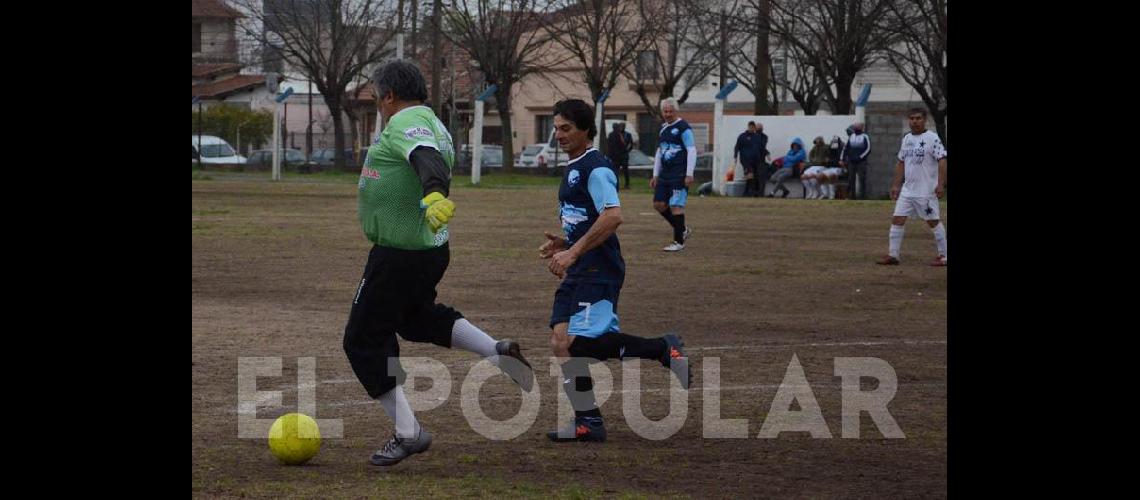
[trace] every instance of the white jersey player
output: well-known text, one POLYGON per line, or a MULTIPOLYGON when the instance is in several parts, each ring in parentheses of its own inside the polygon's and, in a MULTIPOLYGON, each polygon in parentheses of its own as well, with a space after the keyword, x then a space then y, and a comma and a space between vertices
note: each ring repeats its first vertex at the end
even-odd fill
POLYGON ((922 217, 933 230, 938 254, 931 266, 947 266, 947 243, 946 232, 940 218, 939 199, 943 197, 947 174, 946 151, 937 133, 926 130, 926 110, 919 108, 910 110, 908 117, 911 133, 904 136, 898 156, 891 192, 891 197, 896 203, 889 235, 889 254, 876 262, 883 265, 899 265, 899 254, 906 221, 909 216, 922 217))

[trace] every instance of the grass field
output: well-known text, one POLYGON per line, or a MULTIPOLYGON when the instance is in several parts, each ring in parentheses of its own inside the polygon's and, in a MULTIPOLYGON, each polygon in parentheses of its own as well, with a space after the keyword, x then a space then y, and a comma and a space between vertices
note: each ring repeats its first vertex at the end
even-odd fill
MULTIPOLYGON (((472 430, 460 411, 461 376, 478 360, 473 354, 400 341, 403 356, 432 356, 454 374, 450 400, 417 416, 436 436, 431 450, 388 469, 371 468, 366 459, 391 435, 391 422, 358 384, 340 347, 344 325, 369 249, 356 221, 356 174, 286 175, 284 183, 267 182, 268 174, 192 173, 192 495, 196 497, 366 497, 443 496, 588 498, 593 497, 945 497, 946 485, 946 271, 926 265, 934 253, 931 232, 919 221, 909 221, 900 267, 880 267, 872 262, 885 251, 892 202, 690 197, 687 219, 694 236, 682 253, 664 254, 671 230, 651 208, 651 193, 643 184, 621 194, 625 222, 618 231, 628 271, 619 306, 622 330, 643 337, 678 331, 696 365, 685 426, 668 440, 654 441, 637 436, 622 417, 622 401, 631 395, 617 390, 602 407, 611 438, 604 444, 550 444, 542 434, 554 428, 557 381, 551 377, 547 321, 557 281, 536 257, 543 230, 558 231, 555 177, 489 175, 478 188, 457 177, 451 196, 458 208, 451 229, 451 264, 439 288, 439 297, 493 336, 518 339, 536 369, 542 404, 536 424, 514 440, 493 442, 472 430), (265 439, 238 439, 238 357, 282 356, 283 375, 257 379, 258 391, 282 390, 282 406, 259 406, 256 417, 269 419, 297 409, 297 357, 316 357, 317 419, 343 419, 344 438, 324 440, 321 452, 304 467, 280 467, 270 454, 265 439), (842 438, 841 387, 833 368, 838 357, 877 357, 889 363, 897 375, 898 390, 888 408, 906 437, 886 440, 866 413, 861 416, 859 438, 842 438), (813 439, 806 432, 785 433, 774 439, 756 438, 793 356, 800 362, 833 438, 813 439), (749 439, 703 438, 704 399, 719 395, 721 419, 746 419, 749 439), (721 390, 705 390, 701 366, 719 357, 721 390)), ((518 391, 505 377, 494 377, 479 393, 482 409, 493 418, 510 418, 520 407, 518 391)), ((640 406, 648 418, 659 419, 668 413, 667 371, 644 364, 640 406)), ((613 360, 607 364, 619 385, 623 366, 613 360)))

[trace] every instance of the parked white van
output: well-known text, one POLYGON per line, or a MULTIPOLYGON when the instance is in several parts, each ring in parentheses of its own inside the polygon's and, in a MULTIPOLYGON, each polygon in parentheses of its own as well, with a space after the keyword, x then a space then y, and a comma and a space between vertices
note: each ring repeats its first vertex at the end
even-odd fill
POLYGON ((200 155, 202 164, 246 164, 246 158, 240 155, 224 140, 215 136, 204 135, 200 136, 192 133, 192 160, 198 160, 200 155))
MULTIPOLYGON (((547 141, 543 143, 529 145, 525 147, 515 165, 519 167, 532 167, 543 165, 553 167, 555 163, 559 166, 564 166, 568 159, 566 153, 560 150, 552 128, 547 141)), ((599 131, 600 141, 605 141, 607 136, 613 129, 613 125, 617 123, 625 124, 625 130, 631 134, 634 144, 638 144, 639 137, 637 131, 631 128, 629 123, 621 120, 604 120, 605 131, 599 131)))

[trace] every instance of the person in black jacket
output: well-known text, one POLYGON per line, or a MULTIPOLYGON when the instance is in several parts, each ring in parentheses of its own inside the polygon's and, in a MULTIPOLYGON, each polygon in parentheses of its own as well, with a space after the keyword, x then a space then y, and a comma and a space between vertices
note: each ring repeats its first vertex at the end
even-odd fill
POLYGON ((624 173, 625 183, 624 189, 630 189, 629 162, 629 152, 634 148, 632 135, 624 130, 625 126, 624 123, 614 123, 612 132, 608 135, 607 142, 607 155, 613 164, 615 172, 619 170, 624 173))
POLYGON ((739 135, 734 150, 734 162, 739 158, 747 179, 744 196, 760 197, 762 194, 767 181, 767 176, 763 174, 766 169, 764 159, 766 152, 767 136, 760 131, 755 121, 749 121, 747 131, 739 135), (763 176, 764 182, 759 182, 763 176))
POLYGON ((871 150, 871 142, 869 136, 864 131, 864 124, 858 122, 851 127, 852 132, 842 153, 840 165, 847 169, 848 179, 848 199, 855 199, 866 198, 867 161, 871 150))

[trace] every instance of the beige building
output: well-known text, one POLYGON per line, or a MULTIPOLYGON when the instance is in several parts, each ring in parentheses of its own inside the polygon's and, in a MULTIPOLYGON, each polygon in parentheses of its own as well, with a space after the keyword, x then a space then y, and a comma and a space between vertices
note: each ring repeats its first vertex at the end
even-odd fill
MULTIPOLYGON (((556 70, 530 75, 516 85, 512 92, 511 104, 514 153, 518 153, 527 145, 546 142, 553 127, 552 107, 558 100, 576 97, 590 102, 591 96, 583 76, 583 69, 574 62, 556 70)), ((923 104, 894 70, 884 63, 876 63, 858 75, 852 86, 852 97, 857 96, 864 83, 873 83, 868 112, 896 114, 908 107, 923 104)), ((640 137, 639 149, 652 156, 661 124, 648 112, 634 90, 634 83, 624 76, 619 78, 605 104, 605 119, 619 119, 627 121, 640 137)), ((715 132, 713 121, 715 96, 720 90, 719 71, 715 71, 692 87, 686 102, 682 104, 680 114, 692 126, 699 151, 711 151, 715 132)), ((727 97, 725 115, 752 115, 754 97, 746 88, 739 86, 727 97)), ((501 144, 502 123, 494 106, 487 106, 484 127, 484 144, 501 144)), ((778 105, 780 115, 796 115, 800 108, 788 95, 778 105)), ((778 52, 772 54, 773 62, 782 72, 787 59, 778 52)), ((648 96, 651 103, 657 103, 658 93, 651 91, 648 96)), ((552 44, 551 49, 568 56, 561 47, 552 44)), ((742 131, 730 131, 730 138, 742 131)), ((796 68, 786 68, 793 73, 796 68)))

